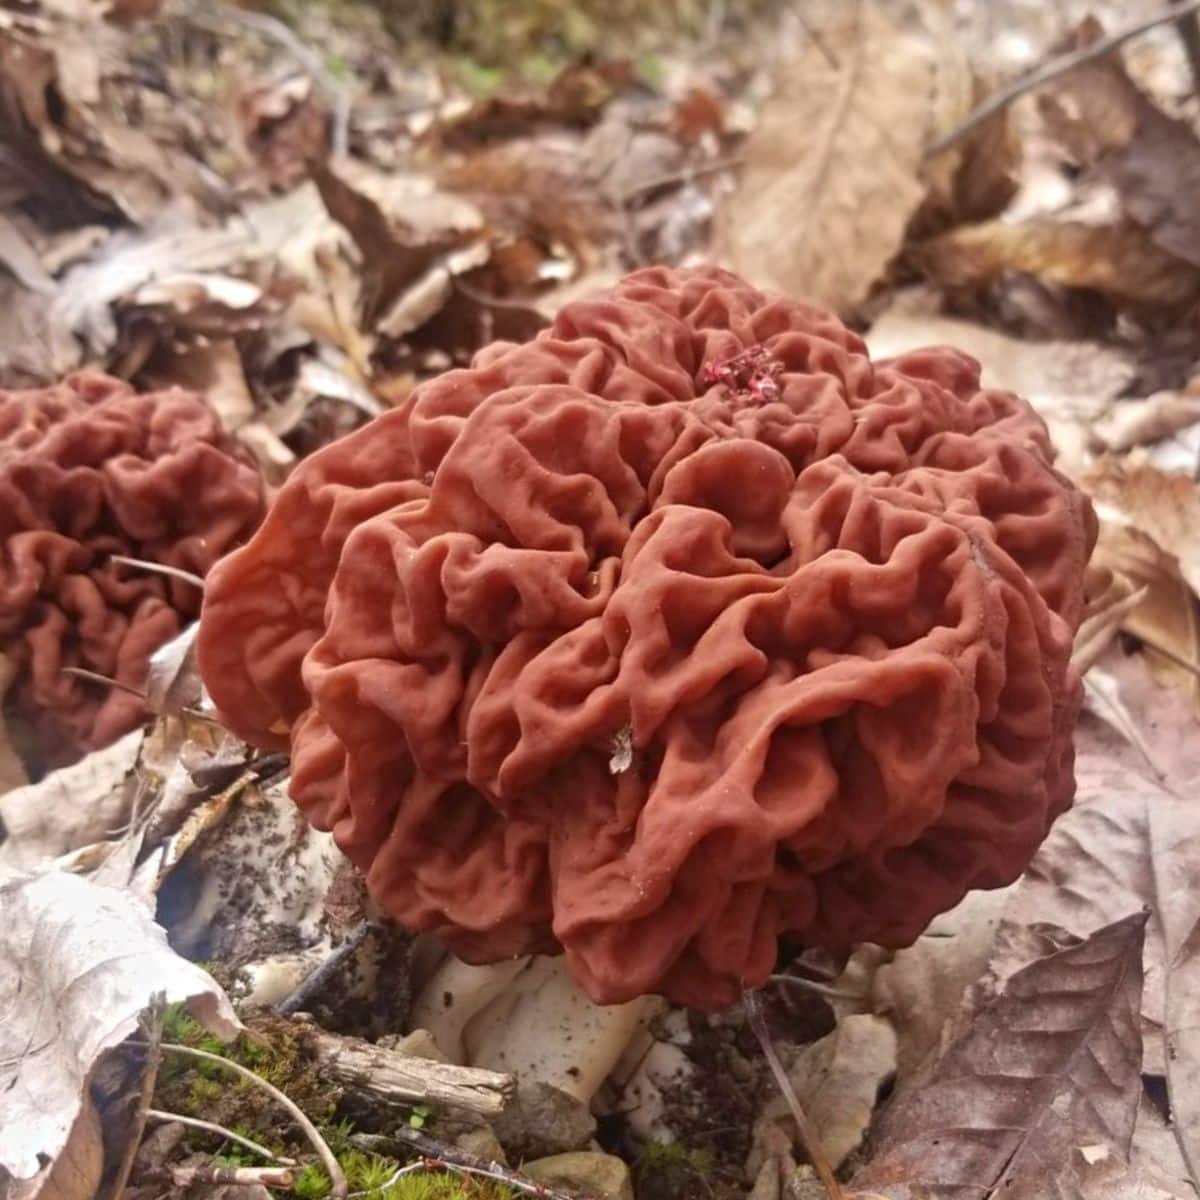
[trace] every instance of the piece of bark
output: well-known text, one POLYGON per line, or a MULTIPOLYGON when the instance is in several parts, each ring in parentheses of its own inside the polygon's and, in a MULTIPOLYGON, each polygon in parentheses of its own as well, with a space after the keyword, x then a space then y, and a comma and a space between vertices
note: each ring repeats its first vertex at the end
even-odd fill
POLYGON ((410 1104, 424 1102, 488 1118, 498 1116, 511 1102, 515 1094, 514 1076, 484 1069, 465 1067, 409 1056, 359 1039, 312 1030, 306 1032, 306 1040, 315 1057, 318 1070, 349 1091, 368 1095, 376 1100, 410 1104))

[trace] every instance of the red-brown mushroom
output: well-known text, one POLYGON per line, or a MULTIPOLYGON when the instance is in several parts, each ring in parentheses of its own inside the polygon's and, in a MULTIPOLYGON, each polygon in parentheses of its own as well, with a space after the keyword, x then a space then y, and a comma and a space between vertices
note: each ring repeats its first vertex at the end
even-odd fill
POLYGON ((52 388, 0 392, 0 654, 16 672, 5 702, 30 753, 42 766, 54 765, 114 739, 140 722, 145 708, 135 693, 145 686, 149 655, 199 613, 201 595, 195 585, 111 562, 111 554, 142 559, 200 574, 252 532, 266 507, 261 477, 223 433, 216 415, 198 396, 178 390, 140 395, 122 381, 94 373, 77 373, 52 388), (104 676, 119 685, 110 689, 63 671, 73 666, 104 676))
POLYGON ((199 662, 211 693, 233 728, 256 744, 292 747, 294 800, 363 868, 374 897, 403 923, 442 934, 469 962, 561 948, 586 991, 603 1004, 654 991, 702 1009, 724 1005, 768 975, 785 931, 811 944, 905 943, 971 888, 1003 885, 1019 873, 1073 793, 1071 732, 1081 688, 1068 660, 1096 523, 1085 498, 1056 470, 1043 422, 1015 395, 980 389, 977 363, 944 347, 873 365, 860 338, 827 313, 756 290, 726 271, 637 271, 608 293, 565 306, 551 327, 527 345, 498 344, 417 390, 406 403, 300 465, 252 541, 213 569, 201 624, 199 662))

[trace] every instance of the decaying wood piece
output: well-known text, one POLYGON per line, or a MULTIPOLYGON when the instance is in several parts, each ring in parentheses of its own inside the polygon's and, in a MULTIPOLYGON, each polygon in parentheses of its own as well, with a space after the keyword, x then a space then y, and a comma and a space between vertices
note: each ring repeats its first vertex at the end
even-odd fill
POLYGON ((317 1069, 332 1081, 351 1091, 368 1094, 375 1100, 408 1103, 424 1102, 488 1118, 498 1116, 511 1102, 515 1094, 515 1078, 510 1075, 488 1070, 464 1067, 410 1056, 356 1038, 338 1036, 314 1029, 306 1033, 306 1041, 316 1060, 317 1069))

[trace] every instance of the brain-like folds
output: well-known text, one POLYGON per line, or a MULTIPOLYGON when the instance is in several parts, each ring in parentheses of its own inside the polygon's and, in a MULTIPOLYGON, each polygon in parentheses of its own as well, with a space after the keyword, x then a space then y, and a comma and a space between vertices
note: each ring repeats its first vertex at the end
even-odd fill
POLYGON ((534 342, 490 346, 473 364, 419 386, 406 403, 300 465, 255 538, 211 573, 200 637, 202 672, 226 719, 251 742, 292 747, 294 798, 316 826, 332 830, 383 906, 411 927, 439 932, 472 962, 562 948, 583 987, 604 1004, 655 991, 705 1009, 725 1004, 771 971, 781 933, 811 944, 905 943, 968 890, 1014 879, 1073 794, 1071 731, 1081 691, 1068 659, 1095 522, 1085 498, 1053 468, 1045 427, 1022 399, 981 388, 975 362, 943 347, 872 365, 861 339, 829 314, 760 292, 721 270, 637 272, 598 298, 569 304, 534 342))
POLYGON ((259 474, 236 453, 213 412, 198 396, 178 390, 139 395, 121 381, 95 373, 77 373, 52 388, 0 392, 0 655, 12 680, 4 702, 32 756, 46 766, 104 744, 137 725, 145 712, 138 694, 145 686, 149 656, 200 611, 200 591, 192 584, 110 561, 115 554, 200 573, 253 531, 266 505, 259 474), (63 670, 76 667, 115 682, 111 688, 63 670))

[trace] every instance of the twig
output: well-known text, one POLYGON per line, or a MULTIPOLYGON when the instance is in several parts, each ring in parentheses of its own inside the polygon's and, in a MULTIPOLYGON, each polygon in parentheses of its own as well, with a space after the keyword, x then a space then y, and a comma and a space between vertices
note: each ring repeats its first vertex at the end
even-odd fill
POLYGON ((802 1145, 830 1200, 846 1200, 845 1194, 835 1176, 831 1165, 801 1105, 776 1049, 767 1027, 759 992, 747 990, 744 994, 744 1004, 750 1024, 762 1048, 768 1064, 790 1110, 802 1145))
POLYGON ((825 984, 802 977, 782 974, 773 974, 767 977, 769 982, 800 987, 831 999, 858 1000, 862 998, 850 992, 842 991, 825 984))
POLYGON ((272 1167, 217 1166, 202 1164, 193 1166, 169 1166, 145 1171, 141 1178, 152 1181, 157 1180, 168 1181, 178 1188, 183 1189, 199 1183, 206 1183, 230 1186, 260 1186, 279 1189, 291 1189, 295 1181, 295 1171, 286 1167, 272 1167))
POLYGON ((345 1200, 348 1193, 348 1183, 339 1163, 320 1132, 303 1111, 283 1092, 268 1081, 234 1061, 206 1051, 172 1042, 162 1042, 162 1049, 213 1063, 237 1073, 264 1090, 287 1110, 309 1139, 320 1158, 331 1183, 330 1195, 337 1200, 345 1200))
MULTIPOLYGON (((73 667, 61 667, 61 672, 70 676, 119 690, 135 696, 148 704, 147 696, 145 692, 137 688, 88 669, 73 667)), ((186 706, 179 710, 193 719, 221 729, 225 727, 215 718, 192 706, 186 706)))
POLYGON ((704 176, 735 168, 743 162, 743 155, 734 155, 713 160, 707 163, 695 164, 674 172, 666 173, 638 183, 626 190, 619 199, 624 205, 641 194, 677 183, 687 183, 704 176))
POLYGON ((835 71, 841 71, 841 64, 838 58, 828 47, 818 31, 810 22, 798 0, 792 0, 790 8, 807 37, 809 38, 830 67, 835 71))
POLYGON ((200 576, 182 569, 154 562, 114 554, 109 556, 109 562, 128 566, 145 571, 175 578, 191 584, 203 590, 204 586, 204 579, 200 576))
POLYGON ((161 1062, 161 1044, 166 1004, 165 992, 154 994, 150 1005, 139 1020, 140 1032, 146 1037, 147 1057, 143 1069, 131 1128, 126 1139, 124 1152, 110 1182, 109 1196, 123 1196, 135 1164, 137 1151, 142 1141, 161 1062))
POLYGON ((148 1119, 164 1122, 173 1122, 214 1134, 224 1139, 238 1143, 261 1157, 285 1167, 296 1165, 294 1160, 275 1155, 269 1149, 246 1137, 217 1124, 188 1116, 150 1108, 145 1112, 148 1119))
POLYGON ((541 1200, 571 1200, 570 1196, 529 1179, 495 1161, 483 1159, 466 1153, 410 1128, 399 1126, 393 1131, 396 1138, 411 1145, 421 1156, 421 1161, 401 1168, 380 1190, 384 1191, 397 1179, 417 1169, 444 1170, 462 1175, 488 1179, 505 1185, 524 1194, 537 1197, 541 1200))
POLYGON ((133 686, 110 678, 99 673, 82 668, 66 666, 61 668, 61 673, 86 681, 100 684, 136 696, 143 701, 147 700, 144 692, 133 686))
POLYGON ((1022 95, 1038 88, 1086 63, 1103 57, 1130 40, 1158 26, 1181 22, 1200 11, 1200 0, 1182 0, 1152 16, 1133 23, 1087 46, 1055 58, 1034 71, 1017 80, 1010 86, 995 93, 973 110, 964 121, 928 146, 924 157, 933 157, 958 144, 977 128, 1001 111, 1022 95))
POLYGON ((353 931, 286 996, 273 1008, 277 1016, 286 1017, 303 1010, 312 998, 319 994, 335 973, 359 948, 378 926, 371 921, 362 921, 353 931))

